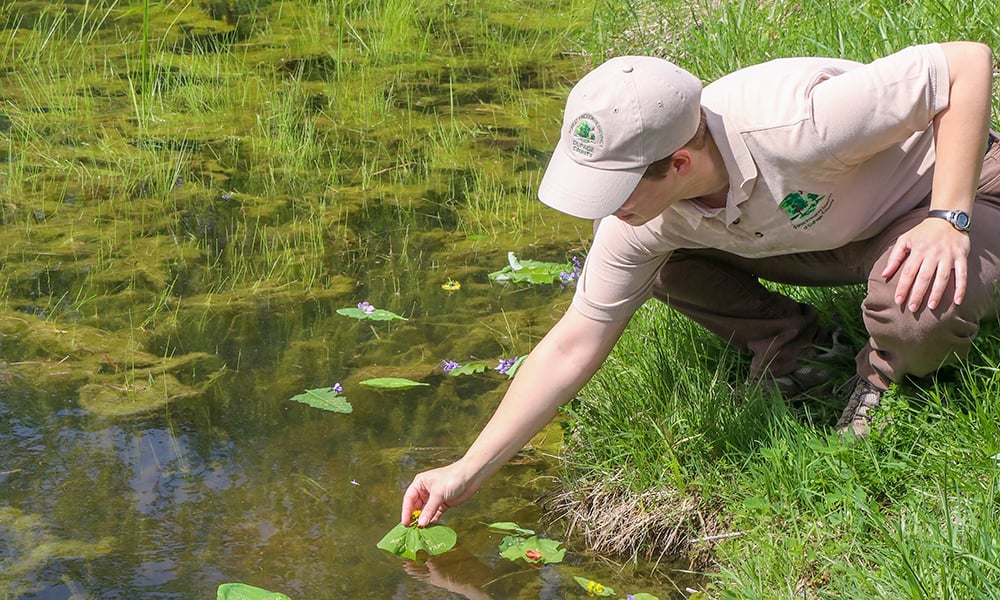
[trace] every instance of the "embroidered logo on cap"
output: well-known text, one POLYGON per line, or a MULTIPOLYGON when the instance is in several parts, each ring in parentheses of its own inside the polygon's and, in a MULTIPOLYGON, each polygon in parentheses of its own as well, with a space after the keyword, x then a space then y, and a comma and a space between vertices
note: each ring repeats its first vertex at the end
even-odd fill
POLYGON ((572 137, 572 151, 587 157, 592 157, 596 147, 603 147, 604 143, 604 138, 602 128, 593 115, 586 113, 579 116, 571 123, 570 130, 572 137))

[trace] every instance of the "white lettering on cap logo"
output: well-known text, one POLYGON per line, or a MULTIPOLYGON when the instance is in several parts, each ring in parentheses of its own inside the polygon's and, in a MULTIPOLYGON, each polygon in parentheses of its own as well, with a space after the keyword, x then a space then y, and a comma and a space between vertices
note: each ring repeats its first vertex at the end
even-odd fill
POLYGON ((603 147, 604 140, 602 128, 593 115, 586 113, 576 118, 572 123, 570 129, 572 137, 572 151, 589 158, 592 157, 596 147, 603 147))

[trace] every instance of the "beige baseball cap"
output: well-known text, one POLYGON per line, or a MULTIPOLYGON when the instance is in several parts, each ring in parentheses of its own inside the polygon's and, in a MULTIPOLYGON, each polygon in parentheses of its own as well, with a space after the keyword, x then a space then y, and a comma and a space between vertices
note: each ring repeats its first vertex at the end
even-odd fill
POLYGON ((610 59, 583 77, 574 87, 568 97, 559 141, 541 182, 538 193, 539 199, 548 206, 577 217, 593 219, 606 217, 620 208, 634 189, 649 165, 674 153, 695 136, 700 120, 701 82, 690 73, 667 61, 653 57, 625 56, 610 59))

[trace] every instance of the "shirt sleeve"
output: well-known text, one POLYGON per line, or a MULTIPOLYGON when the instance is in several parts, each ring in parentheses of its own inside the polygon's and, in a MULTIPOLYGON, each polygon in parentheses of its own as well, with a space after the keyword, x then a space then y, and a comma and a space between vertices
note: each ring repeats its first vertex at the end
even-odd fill
POLYGON ((853 166, 929 127, 935 115, 948 106, 950 88, 948 65, 943 51, 938 44, 911 47, 851 70, 834 75, 819 74, 810 92, 812 122, 818 137, 832 156, 846 165, 853 166))
POLYGON ((584 316, 601 322, 628 320, 652 294, 653 285, 660 266, 665 262, 671 251, 645 226, 636 228, 628 225, 611 216, 602 220, 577 282, 573 305, 584 316))

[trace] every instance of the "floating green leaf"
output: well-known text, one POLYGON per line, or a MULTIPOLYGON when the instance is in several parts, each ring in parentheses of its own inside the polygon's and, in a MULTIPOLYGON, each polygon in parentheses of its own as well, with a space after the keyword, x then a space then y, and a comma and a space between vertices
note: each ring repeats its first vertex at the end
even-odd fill
POLYGON ((526 537, 534 535, 536 531, 520 527, 517 523, 511 522, 495 522, 493 523, 487 524, 487 527, 494 530, 513 534, 526 537))
POLYGON ((431 525, 421 528, 414 524, 407 526, 398 524, 389 531, 377 544, 378 548, 395 555, 410 559, 416 559, 418 552, 423 551, 431 555, 441 554, 453 548, 457 541, 457 536, 454 530, 442 525, 431 525))
POLYGON ((509 379, 512 379, 515 375, 517 371, 525 361, 528 355, 523 355, 518 357, 517 357, 515 361, 507 368, 505 373, 509 379))
POLYGON ((499 551, 501 556, 512 561, 522 560, 535 564, 546 564, 563 562, 566 550, 560 547, 562 543, 555 540, 538 538, 537 536, 525 537, 512 535, 504 538, 499 545, 499 551))
MULTIPOLYGON (((660 599, 656 596, 648 593, 640 592, 641 593, 631 594, 628 596, 633 600, 658 600, 660 599)), ((699 600, 699 598, 693 595, 688 598, 688 600, 699 600)))
POLYGON ((419 382, 404 378, 387 377, 362 380, 359 384, 374 388, 383 389, 404 389, 421 386, 429 386, 429 383, 419 382))
POLYGON ((337 314, 361 320, 373 320, 377 321, 400 320, 407 320, 405 317, 384 309, 376 309, 370 312, 367 312, 355 307, 349 307, 336 310, 337 314))
POLYGON ((270 591, 241 583, 226 583, 220 585, 217 590, 217 600, 291 600, 288 596, 284 594, 270 591))
POLYGON ((574 580, 590 594, 597 596, 611 596, 615 594, 613 589, 595 581, 574 575, 574 580))
POLYGON ((509 264, 502 269, 488 274, 488 278, 493 281, 518 283, 525 282, 533 284, 550 284, 558 280, 561 273, 572 271, 573 267, 571 263, 557 263, 528 260, 518 260, 513 252, 508 252, 508 259, 509 264))
POLYGON ((303 403, 316 408, 329 411, 346 414, 351 413, 353 409, 351 405, 344 396, 340 395, 335 389, 328 387, 316 388, 308 390, 291 398, 291 400, 303 403))
POLYGON ((450 369, 447 373, 451 376, 469 375, 481 373, 487 370, 489 366, 483 363, 473 362, 450 369))

